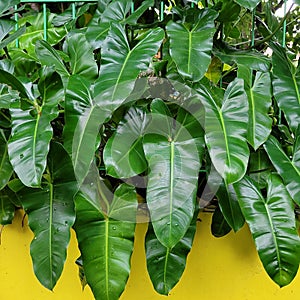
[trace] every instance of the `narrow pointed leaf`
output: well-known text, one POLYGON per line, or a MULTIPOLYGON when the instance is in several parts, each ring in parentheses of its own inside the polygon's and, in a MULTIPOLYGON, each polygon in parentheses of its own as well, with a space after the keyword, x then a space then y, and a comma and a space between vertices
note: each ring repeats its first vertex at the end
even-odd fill
MULTIPOLYGON (((77 217, 75 227, 83 262, 83 266, 87 282, 90 286, 96 299, 118 299, 123 291, 125 287, 130 271, 130 260, 133 249, 133 243, 135 227, 135 223, 121 219, 122 216, 131 219, 135 216, 137 205, 136 194, 134 188, 122 183, 116 191, 109 209, 108 215, 104 214, 99 208, 92 203, 96 200, 91 199, 86 194, 79 192, 75 199, 77 217)), ((99 203, 103 201, 108 201, 111 199, 96 199, 99 203)))
POLYGON ((50 123, 58 114, 58 103, 62 98, 62 83, 60 77, 55 73, 46 71, 39 84, 40 93, 43 97, 43 102, 41 106, 37 105, 29 110, 21 110, 18 106, 10 108, 12 120, 12 129, 11 136, 8 143, 8 150, 11 163, 15 171, 21 180, 26 186, 33 187, 40 186, 42 176, 46 166, 46 159, 49 148, 49 143, 53 134, 53 130, 50 123))
POLYGON ((167 295, 177 283, 180 279, 185 269, 187 256, 191 250, 196 230, 197 213, 183 238, 172 248, 167 248, 159 242, 155 235, 152 225, 150 222, 145 241, 146 255, 148 272, 154 288, 157 292, 163 295, 167 295))
POLYGON ((0 131, 0 190, 1 190, 5 187, 9 180, 13 172, 13 169, 10 162, 8 155, 7 139, 6 139, 4 131, 1 128, 0 131))
MULTIPOLYGON (((278 141, 271 135, 264 145, 264 147, 272 163, 283 180, 286 186, 286 188, 295 202, 300 206, 300 170, 299 165, 289 158, 283 150, 280 145, 278 141)), ((296 158, 299 154, 299 149, 294 155, 296 158)))
POLYGON ((70 239, 70 230, 75 220, 75 215, 73 198, 77 190, 77 183, 74 174, 71 160, 66 152, 60 144, 52 143, 48 158, 48 168, 47 181, 43 183, 42 188, 37 189, 25 188, 21 190, 21 198, 22 204, 28 216, 29 225, 35 236, 31 244, 30 251, 32 258, 35 273, 40 282, 47 288, 51 290, 53 289, 62 272, 67 253, 67 249, 70 239))
POLYGON ((70 59, 71 74, 78 74, 83 76, 87 79, 92 80, 96 79, 98 72, 98 68, 94 58, 94 54, 90 45, 87 41, 83 33, 74 33, 67 38, 65 46, 65 52, 69 53, 70 59))
POLYGON ((192 28, 189 29, 186 24, 171 21, 166 25, 167 33, 170 38, 170 53, 172 58, 175 62, 181 76, 189 80, 198 81, 202 78, 207 70, 211 60, 211 51, 213 43, 213 36, 215 32, 214 20, 216 19, 217 13, 213 10, 200 10, 198 19, 199 18, 192 28))
POLYGON ((0 4, 0 15, 4 13, 6 11, 13 7, 15 5, 19 4, 20 2, 20 0, 10 0, 8 1, 1 1, 0 4))
POLYGON ((268 181, 267 198, 264 199, 257 185, 250 178, 246 177, 242 180, 234 185, 243 213, 248 224, 255 242, 258 253, 265 269, 274 282, 275 282, 281 287, 290 283, 296 275, 298 269, 300 256, 300 240, 297 233, 295 219, 293 203, 280 178, 278 175, 271 175, 268 181))
POLYGON ((238 76, 244 80, 245 88, 247 94, 249 107, 249 121, 247 139, 251 146, 256 150, 266 141, 271 131, 272 123, 272 119, 268 115, 269 110, 272 103, 271 88, 271 81, 269 73, 264 73, 258 72, 256 73, 253 85, 252 84, 252 73, 251 69, 245 66, 239 66, 239 71, 238 76))
POLYGON ((128 178, 139 174, 146 170, 147 164, 144 154, 142 144, 142 139, 145 133, 148 124, 145 112, 142 110, 135 108, 131 108, 120 123, 115 133, 108 141, 105 146, 103 155, 106 168, 108 175, 118 178, 128 178))
POLYGON ((246 141, 246 137, 248 125, 248 108, 247 97, 243 87, 244 85, 243 81, 239 79, 235 79, 227 88, 224 97, 223 102, 221 107, 218 106, 216 101, 211 93, 204 87, 198 90, 200 98, 205 108, 205 132, 206 144, 208 148, 210 156, 215 168, 225 181, 226 184, 234 183, 242 178, 245 174, 247 167, 249 156, 249 149, 246 141))
POLYGON ((294 132, 295 132, 299 124, 300 116, 300 63, 297 68, 290 60, 286 53, 286 50, 279 45, 274 43, 271 45, 273 52, 272 58, 273 66, 273 81, 272 79, 274 94, 275 98, 279 106, 282 110, 289 125, 294 132))

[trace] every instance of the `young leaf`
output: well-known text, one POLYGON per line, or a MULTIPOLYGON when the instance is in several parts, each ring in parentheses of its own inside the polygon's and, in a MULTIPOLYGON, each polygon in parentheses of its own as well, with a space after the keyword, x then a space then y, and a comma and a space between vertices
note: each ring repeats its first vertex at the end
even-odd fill
POLYGON ((300 172, 299 163, 296 162, 300 152, 299 147, 294 154, 295 159, 290 160, 290 159, 285 153, 281 147, 278 141, 271 135, 264 145, 264 147, 272 163, 283 180, 286 186, 286 188, 295 202, 300 206, 300 172))
POLYGON ((35 236, 31 244, 30 251, 32 257, 35 274, 40 282, 47 288, 51 290, 53 289, 62 272, 67 253, 67 248, 70 238, 70 230, 75 220, 75 215, 73 198, 77 190, 77 183, 74 174, 71 160, 62 146, 57 143, 52 143, 48 157, 47 181, 43 183, 42 188, 35 189, 29 188, 21 189, 20 196, 23 207, 28 215, 28 219, 29 225, 35 236))
POLYGON ((279 106, 282 110, 289 125, 294 133, 299 125, 300 115, 300 65, 296 68, 290 60, 286 53, 286 50, 279 45, 272 42, 271 46, 273 51, 272 59, 273 65, 273 82, 274 95, 277 102, 279 106))
POLYGON ((244 88, 244 80, 236 79, 229 84, 225 93, 222 105, 220 108, 212 95, 206 87, 198 88, 199 97, 205 108, 205 132, 206 144, 208 148, 210 156, 215 168, 225 181, 225 185, 239 181, 245 174, 247 168, 249 156, 249 149, 246 140, 246 136, 248 125, 248 106, 247 97, 244 88))
MULTIPOLYGON (((75 228, 83 262, 83 266, 87 282, 90 286, 96 299, 118 299, 123 291, 125 287, 130 271, 130 260, 133 249, 133 243, 135 227, 134 223, 137 204, 136 194, 134 188, 122 183, 116 190, 112 200, 112 194, 108 195, 109 199, 103 199, 106 197, 101 191, 97 191, 100 198, 92 199, 85 193, 79 192, 75 198, 76 212, 76 219, 75 228), (108 204, 108 211, 106 215, 99 205, 103 201, 108 204), (127 221, 123 219, 126 218, 133 221, 127 221)), ((98 189, 101 188, 97 183, 98 189)))
POLYGON ((146 235, 145 242, 147 265, 148 272, 155 290, 162 295, 168 295, 171 290, 177 283, 180 279, 185 269, 187 256, 191 250, 196 230, 196 223, 198 212, 198 210, 195 211, 194 217, 184 237, 172 248, 167 248, 159 242, 155 235, 152 225, 150 224, 146 235))
POLYGON ((266 141, 271 131, 272 123, 272 119, 268 115, 269 109, 272 103, 271 86, 271 81, 269 73, 265 73, 259 72, 256 73, 253 85, 252 84, 252 70, 246 66, 239 65, 238 77, 243 79, 245 86, 245 90, 247 94, 249 107, 249 123, 248 130, 247 139, 251 146, 256 150, 266 141))
POLYGON ((186 24, 178 22, 171 21, 166 25, 167 33, 170 38, 170 53, 172 58, 175 62, 179 72, 185 79, 197 82, 202 78, 207 70, 211 60, 211 51, 213 43, 213 36, 215 32, 214 20, 216 19, 217 13, 213 10, 200 10, 197 22, 193 27, 189 29, 186 24))
POLYGON ((234 185, 242 211, 249 226, 256 245, 257 250, 265 269, 274 282, 275 282, 281 287, 290 283, 296 275, 298 269, 300 257, 300 240, 297 233, 295 219, 293 203, 280 178, 278 175, 271 175, 268 180, 268 187, 266 200, 262 195, 257 184, 247 177, 234 185))
POLYGON ((46 166, 46 159, 49 148, 49 143, 53 134, 53 130, 50 123, 58 114, 58 103, 62 98, 62 83, 60 78, 57 73, 45 68, 40 80, 39 87, 43 102, 40 107, 35 100, 35 107, 32 107, 28 110, 21 110, 16 102, 10 109, 12 120, 12 129, 11 136, 8 142, 8 149, 10 160, 14 170, 25 185, 31 187, 36 187, 40 186, 43 173, 46 166))

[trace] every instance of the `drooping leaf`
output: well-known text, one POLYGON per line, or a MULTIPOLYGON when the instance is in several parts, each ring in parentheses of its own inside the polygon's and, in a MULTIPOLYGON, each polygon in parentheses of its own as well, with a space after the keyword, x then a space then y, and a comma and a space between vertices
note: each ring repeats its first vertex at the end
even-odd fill
POLYGON ((273 68, 273 79, 272 81, 274 93, 275 98, 279 106, 284 113, 286 119, 289 125, 294 132, 297 128, 299 124, 300 116, 300 65, 296 68, 287 55, 285 49, 278 44, 272 43, 271 45, 273 52, 272 58, 273 68))
POLYGON ((157 127, 160 133, 155 133, 149 134, 144 137, 143 146, 149 168, 147 194, 147 203, 149 208, 152 224, 156 235, 161 244, 168 248, 174 247, 186 233, 191 222, 192 216, 194 212, 197 186, 198 174, 200 167, 199 143, 198 139, 203 141, 202 132, 200 128, 198 137, 192 137, 183 124, 176 123, 176 128, 172 126, 174 120, 163 115, 155 114, 152 121, 157 127), (167 123, 170 123, 168 127, 167 123))
POLYGON ((42 73, 39 85, 39 89, 43 99, 42 105, 38 105, 37 101, 35 101, 35 106, 27 110, 20 109, 17 102, 10 109, 12 120, 12 129, 11 136, 8 142, 8 151, 11 163, 18 176, 25 185, 31 187, 35 187, 40 186, 43 173, 46 166, 46 159, 49 148, 49 143, 52 137, 53 131, 50 123, 58 114, 58 103, 62 96, 62 83, 60 78, 57 73, 53 73, 53 71, 46 68, 42 73))
POLYGON ((243 7, 249 9, 251 11, 257 6, 260 1, 261 0, 235 0, 235 2, 236 2, 243 7))
POLYGON ((146 255, 148 272, 154 288, 157 292, 163 295, 167 295, 177 283, 181 277, 186 265, 186 259, 191 249, 196 231, 196 223, 198 212, 198 210, 196 210, 195 216, 183 238, 172 248, 167 248, 159 242, 159 241, 156 237, 151 222, 149 225, 145 240, 146 255))
POLYGON ((231 227, 227 222, 224 217, 219 207, 217 207, 214 212, 212 218, 211 229, 211 233, 216 237, 222 237, 226 235, 230 232, 232 228, 231 227))
MULTIPOLYGON (((96 299, 118 299, 123 291, 125 287, 130 271, 130 259, 133 249, 133 243, 135 227, 135 223, 128 221, 135 217, 137 206, 136 194, 134 188, 122 183, 116 191, 114 195, 108 195, 109 199, 102 199, 106 197, 101 191, 97 194, 102 198, 92 199, 85 193, 79 192, 75 198, 76 212, 76 219, 75 228, 83 262, 83 266, 87 282, 91 288, 96 299), (108 211, 106 215, 101 208, 101 202, 105 202, 108 206, 108 211)), ((102 189, 99 185, 97 189, 102 189)))
POLYGON ((299 165, 296 161, 298 156, 299 158, 299 147, 294 155, 296 162, 290 159, 283 150, 278 142, 274 136, 270 136, 264 145, 264 147, 272 163, 283 180, 286 186, 286 188, 290 194, 293 200, 300 206, 300 170, 299 165))
POLYGON ((128 178, 139 174, 146 170, 147 166, 142 145, 142 140, 147 128, 148 120, 144 111, 136 108, 131 108, 120 123, 115 133, 108 141, 105 146, 103 154, 104 161, 108 175, 118 178, 128 178))
POLYGON ((23 207, 28 215, 28 219, 29 225, 35 236, 31 244, 30 251, 33 263, 35 274, 42 285, 51 290, 53 289, 62 272, 67 253, 67 249, 70 239, 70 230, 75 220, 75 215, 73 198, 77 190, 77 183, 74 174, 71 160, 62 146, 57 143, 52 143, 48 158, 47 179, 43 182, 42 187, 37 189, 25 188, 21 190, 21 200, 23 207))
POLYGON ((300 254, 300 240, 297 233, 295 219, 293 203, 280 178, 278 175, 273 174, 269 177, 268 182, 267 196, 265 200, 256 183, 247 176, 242 180, 234 185, 242 211, 249 226, 256 245, 257 250, 265 269, 273 281, 277 283, 280 287, 287 285, 293 280, 298 270, 300 254))
POLYGON ((0 128, 0 190, 1 190, 5 187, 9 180, 13 172, 13 168, 12 167, 8 156, 8 152, 7 141, 4 131, 0 128))
POLYGON ((201 10, 197 21, 191 29, 185 24, 178 22, 171 21, 166 25, 167 33, 170 38, 170 53, 172 58, 175 62, 179 72, 185 79, 197 82, 202 78, 207 70, 210 63, 213 40, 213 36, 215 32, 214 20, 216 19, 217 13, 213 10, 201 10))
POLYGON ((227 45, 223 44, 213 49, 213 54, 219 58, 225 63, 230 64, 235 63, 239 65, 243 65, 254 70, 265 72, 269 72, 271 63, 269 58, 255 50, 238 50, 233 48, 229 48, 227 45))
POLYGON ((70 60, 71 74, 78 74, 83 76, 87 79, 92 80, 96 79, 98 72, 98 68, 94 58, 94 54, 90 45, 87 41, 83 33, 74 33, 67 37, 66 42, 64 46, 65 52, 69 53, 70 60))
POLYGON ((13 220, 15 212, 15 208, 14 204, 10 201, 9 193, 7 193, 6 189, 4 189, 0 191, 0 224, 3 225, 11 224, 13 220))
POLYGON ((238 77, 243 79, 245 86, 245 90, 247 94, 249 107, 249 121, 247 139, 251 146, 256 150, 266 141, 271 131, 272 123, 272 119, 268 115, 269 110, 272 103, 271 86, 271 81, 269 73, 265 73, 259 72, 256 73, 254 81, 252 86, 252 73, 251 69, 245 66, 239 65, 238 77))
POLYGON ((225 181, 226 184, 234 183, 241 179, 245 174, 247 167, 249 156, 249 149, 246 141, 246 137, 248 125, 248 104, 243 81, 239 79, 236 79, 228 85, 224 97, 221 108, 217 103, 212 93, 207 88, 203 87, 197 89, 201 101, 205 108, 205 132, 206 144, 208 148, 211 159, 215 168, 225 181))

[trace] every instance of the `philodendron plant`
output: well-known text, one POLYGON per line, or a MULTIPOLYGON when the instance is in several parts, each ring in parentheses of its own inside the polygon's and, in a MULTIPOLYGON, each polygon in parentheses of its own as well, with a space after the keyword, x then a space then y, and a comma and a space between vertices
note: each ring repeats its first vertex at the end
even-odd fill
POLYGON ((7 0, 0 3, 0 195, 0 221, 2 225, 11 223, 16 209, 24 209, 34 236, 30 249, 35 274, 41 283, 50 290, 54 288, 63 270, 71 229, 75 230, 81 255, 78 262, 83 280, 90 286, 96 299, 118 299, 125 287, 129 275, 135 228, 141 212, 147 215, 148 229, 145 240, 147 267, 154 288, 158 293, 167 295, 180 279, 194 238, 198 211, 211 203, 216 205, 212 220, 212 235, 223 236, 232 230, 236 232, 247 223, 251 231, 261 261, 270 278, 281 287, 289 284, 297 274, 300 258, 300 246, 295 217, 300 203, 300 69, 290 36, 291 48, 285 48, 280 30, 289 13, 282 19, 275 18, 269 3, 262 1, 165 1, 165 15, 156 14, 162 3, 152 0, 141 1, 109 0, 76 4, 76 14, 69 4, 48 6, 47 41, 43 39, 43 14, 38 6, 21 5, 18 0, 7 0), (19 18, 18 30, 14 20, 15 13, 19 18))

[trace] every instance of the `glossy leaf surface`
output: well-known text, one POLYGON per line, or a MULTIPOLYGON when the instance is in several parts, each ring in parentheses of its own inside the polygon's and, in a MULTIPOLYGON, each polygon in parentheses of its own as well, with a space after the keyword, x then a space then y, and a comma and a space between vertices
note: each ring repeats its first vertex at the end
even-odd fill
POLYGON ((191 250, 196 230, 196 222, 197 216, 195 216, 183 238, 172 248, 167 248, 159 242, 155 235, 152 225, 150 224, 146 235, 145 242, 147 265, 148 272, 154 288, 157 292, 163 295, 167 295, 177 283, 180 279, 185 269, 187 256, 191 250))
POLYGON ((67 248, 70 238, 70 230, 75 220, 75 215, 73 198, 77 190, 77 183, 74 174, 71 160, 66 152, 60 144, 52 143, 48 158, 48 164, 46 180, 43 183, 42 188, 35 189, 29 188, 22 189, 20 198, 24 209, 28 215, 28 223, 35 236, 31 244, 30 251, 32 257, 34 270, 37 277, 42 284, 47 288, 51 290, 53 289, 62 272, 67 253, 67 248))
POLYGON ((205 108, 205 132, 206 144, 208 148, 210 156, 215 168, 225 181, 226 184, 234 183, 242 178, 245 174, 247 167, 249 156, 249 151, 246 139, 248 124, 248 108, 247 97, 243 86, 245 85, 241 79, 236 79, 227 87, 221 108, 217 103, 212 94, 204 87, 198 90, 201 100, 205 108))
POLYGON ((79 192, 76 197, 75 201, 76 205, 76 213, 77 217, 75 227, 76 232, 83 261, 83 266, 87 282, 90 286, 96 299, 118 299, 123 291, 125 287, 130 271, 130 260, 133 249, 133 243, 135 227, 135 223, 126 220, 135 220, 135 216, 137 205, 136 194, 134 188, 124 184, 118 187, 113 196, 111 192, 107 195, 102 191, 101 182, 97 191, 99 198, 92 199, 85 193, 79 192), (105 202, 108 207, 108 211, 106 215, 101 208, 101 203, 105 202))
POLYGON ((201 10, 197 20, 192 28, 188 28, 187 24, 171 21, 168 23, 166 28, 168 36, 170 37, 170 53, 177 66, 179 74, 186 79, 193 81, 199 81, 204 75, 207 70, 210 63, 211 55, 210 53, 212 48, 213 40, 213 36, 215 32, 214 20, 216 19, 217 13, 213 10, 201 10))
POLYGON ((58 114, 58 103, 62 96, 62 83, 60 77, 55 73, 48 69, 44 69, 45 71, 39 84, 40 93, 43 97, 41 107, 35 100, 35 106, 27 110, 20 109, 17 102, 10 109, 12 120, 12 129, 11 136, 8 143, 8 150, 11 163, 15 171, 21 180, 26 186, 33 187, 40 186, 42 176, 46 166, 46 159, 49 148, 49 143, 52 137, 53 131, 50 123, 58 114))
POLYGON ((5 133, 1 128, 0 131, 0 190, 1 190, 5 187, 9 180, 13 172, 13 169, 10 162, 8 155, 7 139, 6 138, 5 133))
POLYGON ((275 98, 280 108, 282 109, 290 127, 294 131, 296 130, 299 124, 300 116, 300 64, 296 68, 293 63, 292 63, 284 49, 280 45, 276 44, 272 44, 273 56, 272 55, 273 69, 273 81, 272 79, 274 94, 275 98))
POLYGON ((272 123, 272 119, 268 115, 269 110, 272 103, 271 86, 271 81, 269 73, 265 73, 259 72, 256 73, 254 81, 252 86, 252 73, 251 69, 245 66, 239 66, 238 76, 244 80, 245 90, 247 94, 249 107, 249 121, 247 139, 251 146, 256 150, 266 141, 271 131, 272 123))
POLYGON ((211 229, 211 233, 216 237, 222 237, 229 233, 231 230, 232 229, 225 219, 219 207, 217 207, 214 212, 212 218, 211 229))
POLYGON ((13 220, 15 212, 15 208, 14 204, 10 201, 10 194, 6 192, 8 191, 5 189, 4 189, 0 191, 0 224, 3 225, 11 224, 13 220))
POLYGON ((300 205, 300 169, 299 162, 296 162, 299 155, 299 147, 293 156, 297 159, 295 161, 290 159, 283 150, 280 145, 278 141, 271 135, 268 140, 264 145, 264 147, 272 163, 283 180, 286 186, 286 188, 295 202, 300 205))
POLYGON ((247 177, 234 185, 245 218, 249 226, 256 245, 257 250, 264 267, 271 278, 281 287, 290 283, 296 275, 298 269, 300 256, 300 240, 296 228, 293 203, 280 178, 278 175, 270 175, 268 182, 267 196, 265 200, 257 185, 251 179, 247 177))

